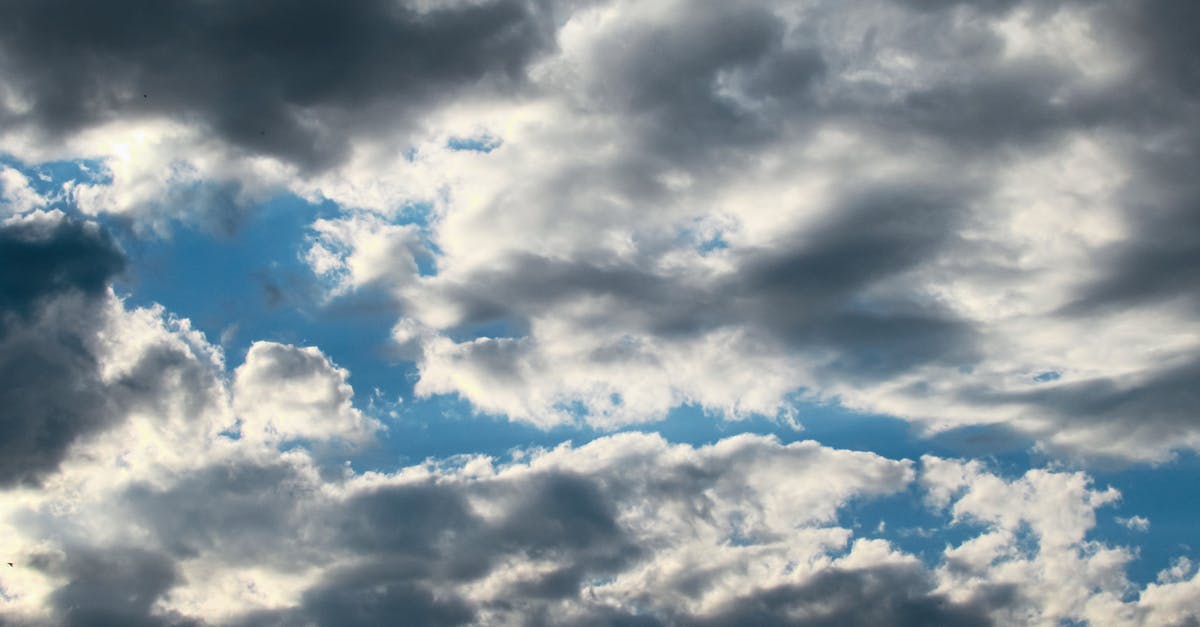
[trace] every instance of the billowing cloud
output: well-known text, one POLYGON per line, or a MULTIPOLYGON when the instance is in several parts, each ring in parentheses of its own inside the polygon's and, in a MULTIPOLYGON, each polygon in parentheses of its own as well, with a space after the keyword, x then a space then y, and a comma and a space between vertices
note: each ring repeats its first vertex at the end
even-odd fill
POLYGON ((248 351, 244 363, 235 370, 233 388, 233 407, 241 422, 240 437, 270 441, 343 439, 352 442, 365 440, 380 424, 362 415, 352 404, 353 390, 347 382, 348 372, 335 366, 315 347, 298 347, 269 342, 255 342, 248 351))
POLYGON ((480 410, 546 426, 582 419, 601 426, 653 420, 689 402, 731 416, 788 414, 795 396, 913 420, 929 431, 999 422, 1050 450, 1071 455, 1160 460, 1200 444, 1194 412, 1195 328, 1196 187, 1188 167, 1196 155, 1197 111, 1185 10, 1164 2, 842 2, 640 3, 370 2, 351 8, 318 3, 279 19, 272 5, 247 10, 224 1, 149 8, 135 26, 120 18, 122 6, 66 13, 55 3, 13 2, 0 18, 8 120, 2 147, 25 161, 86 156, 100 161, 99 176, 67 184, 63 196, 87 213, 117 213, 160 230, 176 218, 235 229, 247 204, 281 190, 341 204, 344 214, 315 221, 306 259, 339 298, 364 289, 388 291, 400 317, 396 337, 421 371, 420 394, 460 394, 480 410))
MULTIPOLYGON (((1123 495, 1078 469, 1095 459, 1160 462, 1200 446, 1198 333, 1200 79, 1195 7, 1167 0, 869 0, 865 1, 403 0, 285 3, 12 0, 0 6, 0 532, 0 623, 20 625, 373 625, 405 622, 430 625, 1184 625, 1200 623, 1200 574, 1190 556, 1179 556, 1149 584, 1133 582, 1139 547, 1115 544, 1102 525, 1139 542, 1161 528, 1159 511, 1113 512, 1123 495), (401 467, 361 468, 387 456, 388 422, 355 401, 343 353, 297 343, 309 330, 256 340, 233 362, 188 320, 157 305, 135 306, 113 285, 132 263, 108 228, 132 243, 197 225, 231 238, 265 200, 288 193, 316 205, 308 232, 290 250, 326 287, 324 307, 368 300, 393 319, 391 356, 413 361, 415 396, 456 395, 478 411, 547 428, 587 423, 592 441, 439 457, 401 467), (926 455, 914 460, 743 433, 696 445, 623 429, 689 406, 730 419, 761 415, 803 423, 806 402, 910 420, 923 434, 987 425, 1037 443, 1049 465, 1002 472, 985 462, 926 455)), ((424 414, 430 430, 467 427, 424 414)))
MULTIPOLYGON (((382 624, 404 615, 417 624, 597 624, 697 625, 769 624, 1055 624, 1068 619, 1103 624, 1167 624, 1197 617, 1197 576, 1189 562, 1179 560, 1154 583, 1136 591, 1124 575, 1134 550, 1090 539, 1098 511, 1121 497, 1113 488, 1096 488, 1084 473, 1035 469, 1007 479, 978 462, 926 457, 916 463, 802 441, 785 445, 769 436, 737 435, 703 446, 670 443, 657 434, 622 433, 581 444, 513 451, 505 460, 477 454, 442 458, 384 473, 337 466, 304 448, 330 440, 365 442, 378 426, 352 406, 348 375, 317 349, 259 341, 228 377, 220 350, 161 308, 130 309, 107 288, 87 292, 79 281, 39 292, 37 307, 7 315, 20 337, 33 338, 21 354, 28 364, 62 353, 64 315, 87 312, 94 326, 73 325, 86 358, 71 376, 93 382, 86 399, 72 386, 38 388, 57 392, 53 424, 34 411, 5 415, 11 424, 27 428, 62 425, 68 435, 8 476, 0 497, 0 530, 14 566, 0 572, 0 615, 7 624, 284 625, 382 624), (896 497, 919 500, 952 531, 942 555, 923 559, 884 538, 846 521, 850 507, 896 497)), ((88 234, 92 243, 106 242, 98 226, 35 212, 41 234, 88 234)), ((6 377, 4 393, 13 398, 42 399, 6 377)))
POLYGON ((19 624, 82 624, 105 620, 134 624, 285 625, 382 624, 402 614, 415 624, 916 625, 1058 624, 1067 619, 1098 625, 1166 624, 1196 616, 1194 568, 1182 561, 1131 598, 1124 570, 1133 552, 1088 539, 1097 511, 1120 496, 1112 489, 1096 489, 1084 474, 1034 470, 1014 480, 998 476, 977 463, 926 457, 919 470, 911 463, 804 442, 785 445, 761 436, 735 436, 704 447, 669 444, 659 436, 631 433, 522 453, 507 463, 480 455, 436 460, 390 473, 322 473, 303 450, 267 454, 248 441, 210 450, 207 463, 164 476, 158 471, 97 485, 81 465, 66 471, 52 490, 6 494, 5 524, 20 568, 3 574, 5 616, 19 624), (951 524, 969 525, 932 564, 840 522, 846 506, 919 489, 934 512, 948 510, 951 524))

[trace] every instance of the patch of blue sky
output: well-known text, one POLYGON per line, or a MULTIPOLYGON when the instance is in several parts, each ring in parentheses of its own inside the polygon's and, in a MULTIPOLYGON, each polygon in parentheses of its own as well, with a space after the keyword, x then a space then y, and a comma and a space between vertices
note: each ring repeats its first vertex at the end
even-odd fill
POLYGON ((45 184, 60 187, 63 182, 70 181, 77 181, 98 184, 104 184, 112 182, 112 175, 102 160, 94 159, 55 161, 38 164, 31 169, 35 176, 31 177, 45 184))
POLYGON ((168 238, 140 237, 117 231, 130 260, 129 268, 116 287, 132 305, 146 306, 155 302, 188 319, 212 341, 222 341, 231 367, 237 366, 253 341, 264 340, 318 347, 340 366, 351 370, 358 406, 365 406, 376 387, 392 398, 411 395, 411 364, 396 364, 387 351, 390 330, 395 321, 395 314, 385 296, 365 293, 351 300, 324 303, 321 287, 302 257, 310 225, 316 218, 337 216, 337 208, 330 204, 313 205, 295 197, 283 196, 255 208, 236 231, 226 234, 181 225, 168 238))
POLYGON ((352 457, 353 467, 381 470, 394 470, 431 458, 441 458, 467 454, 487 455, 502 461, 511 460, 512 451, 534 448, 551 448, 568 441, 578 445, 609 434, 582 424, 570 424, 544 429, 522 422, 511 422, 505 418, 477 413, 467 402, 456 396, 449 395, 420 399, 409 399, 394 408, 396 416, 380 416, 388 430, 379 436, 379 445, 361 451, 352 457))
POLYGON ((701 242, 698 247, 699 252, 706 254, 714 251, 727 249, 729 246, 728 242, 724 240, 722 234, 717 234, 701 242))
POLYGON ((51 201, 50 207, 70 212, 74 209, 62 195, 64 184, 72 181, 91 184, 103 184, 111 181, 111 175, 101 159, 52 161, 34 164, 27 164, 9 155, 0 153, 0 166, 7 166, 21 173, 26 179, 31 189, 51 201))
POLYGON ((485 135, 469 137, 452 137, 447 142, 447 148, 456 151, 467 151, 485 153, 490 153, 502 144, 501 139, 485 135))
POLYGON ((393 221, 398 224, 414 224, 423 228, 429 228, 434 212, 432 205, 426 202, 415 202, 413 203, 407 203, 401 206, 393 221))
POLYGON ((1186 557, 1194 561, 1200 560, 1200 534, 1196 521, 1200 520, 1200 454, 1186 453, 1166 465, 1155 467, 1143 465, 1107 470, 1089 470, 1098 486, 1113 486, 1122 492, 1122 500, 1114 506, 1102 509, 1098 512, 1095 536, 1116 545, 1138 546, 1140 551, 1129 567, 1128 573, 1132 581, 1143 584, 1154 581, 1157 573, 1166 568, 1178 557, 1186 557), (1149 529, 1145 531, 1132 529, 1117 521, 1117 517, 1128 518, 1135 515, 1149 519, 1149 529))
MULTIPOLYGON (((724 234, 718 231, 714 232, 710 229, 693 228, 689 225, 678 229, 675 235, 673 244, 678 247, 692 247, 703 255, 729 248, 729 244, 724 238, 724 234)), ((698 223, 694 222, 698 227, 698 223)))
POLYGON ((915 482, 902 491, 880 497, 854 499, 839 511, 837 525, 853 530, 855 537, 885 539, 900 550, 918 557, 928 566, 935 567, 942 562, 946 546, 956 546, 979 535, 986 530, 985 526, 969 520, 954 522, 949 512, 933 508, 925 502, 925 494, 915 482))
POLYGON ((1033 381, 1041 383, 1046 382, 1052 382, 1061 378, 1061 372, 1051 370, 1043 372, 1033 377, 1033 381))

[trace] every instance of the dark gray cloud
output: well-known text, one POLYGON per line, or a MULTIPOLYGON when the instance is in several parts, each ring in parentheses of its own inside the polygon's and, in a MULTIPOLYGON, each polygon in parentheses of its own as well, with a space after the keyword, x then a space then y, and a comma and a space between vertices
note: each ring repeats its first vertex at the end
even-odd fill
POLYGON ((141 521, 161 539, 162 551, 173 559, 184 559, 201 555, 217 556, 233 565, 276 564, 289 568, 307 566, 320 555, 300 545, 282 553, 275 544, 276 533, 294 522, 304 501, 312 497, 311 487, 291 466, 284 463, 264 464, 240 462, 202 468, 188 475, 167 489, 141 482, 128 486, 121 501, 133 518, 141 521), (237 529, 236 535, 225 534, 226 529, 237 529))
POLYGON ((505 515, 494 521, 484 520, 467 505, 466 497, 475 490, 424 483, 368 490, 343 503, 314 506, 317 494, 304 491, 305 479, 286 465, 259 468, 245 464, 236 468, 213 468, 163 492, 135 486, 128 494, 136 519, 152 524, 157 541, 166 542, 176 560, 200 555, 247 566, 273 564, 287 568, 308 568, 339 555, 356 555, 355 565, 322 569, 321 580, 304 594, 299 606, 285 611, 255 613, 236 622, 248 624, 386 625, 403 615, 407 625, 457 625, 472 621, 480 610, 453 592, 455 586, 475 581, 500 569, 504 558, 553 560, 563 566, 554 573, 512 586, 513 611, 521 613, 523 604, 538 604, 577 597, 583 575, 606 572, 627 563, 629 539, 613 520, 611 499, 585 478, 554 474, 523 483, 493 486, 505 515), (309 543, 298 542, 300 534, 309 537, 309 543))
POLYGON ((955 603, 934 592, 932 579, 918 568, 882 566, 873 569, 851 570, 833 569, 823 572, 804 584, 775 587, 745 595, 709 614, 668 613, 661 615, 636 614, 612 608, 598 607, 582 616, 566 621, 550 616, 539 616, 525 624, 544 626, 563 625, 650 627, 730 627, 748 625, 767 627, 806 627, 863 626, 900 627, 935 625, 984 627, 994 623, 987 613, 991 607, 985 602, 963 604, 955 603))
POLYGON ((104 386, 100 380, 97 363, 79 334, 89 332, 87 328, 34 328, 10 330, 0 345, 0 484, 31 482, 56 468, 71 444, 82 435, 99 430, 116 419, 104 386))
POLYGON ((131 545, 111 548, 103 551, 82 547, 70 550, 64 556, 52 555, 35 556, 29 567, 63 578, 67 581, 52 594, 50 599, 59 625, 70 627, 134 627, 199 626, 197 621, 152 613, 151 606, 180 579, 172 559, 131 545))
POLYGON ((924 11, 941 11, 958 7, 966 7, 983 12, 1001 12, 1006 11, 1021 3, 1021 0, 895 0, 900 4, 924 11))
POLYGON ((99 376, 95 355, 89 350, 90 338, 100 324, 99 303, 110 279, 124 267, 124 256, 109 237, 89 223, 51 217, 45 220, 13 221, 0 228, 0 484, 30 481, 55 468, 70 444, 81 434, 95 431, 112 420, 111 401, 99 376))
POLYGON ((95 297, 104 293, 110 281, 124 269, 126 261, 124 255, 108 233, 99 229, 96 224, 75 220, 50 218, 44 219, 14 220, 0 227, 0 316, 0 323, 7 322, 13 314, 28 318, 42 300, 66 293, 76 292, 88 297, 95 297))
POLYGON ((1200 8, 1191 3, 1180 3, 1169 0, 1147 0, 1139 3, 1112 3, 1105 16, 1111 20, 1107 25, 1112 33, 1128 52, 1135 56, 1145 71, 1139 78, 1152 80, 1155 92, 1141 94, 1140 101, 1153 105, 1155 100, 1185 96, 1192 99, 1200 95, 1200 60, 1196 60, 1200 46, 1195 37, 1194 25, 1200 17, 1200 8))
POLYGON ((67 0, 37 2, 20 0, 0 6, 0 57, 6 82, 33 102, 29 112, 3 116, 7 124, 31 123, 55 137, 115 119, 157 114, 198 122, 228 142, 251 152, 274 155, 313 169, 334 163, 345 152, 352 132, 366 130, 380 114, 399 121, 461 90, 484 84, 501 87, 521 82, 526 63, 551 42, 537 1, 497 0, 419 11, 412 3, 377 0, 347 4, 333 1, 252 3, 192 0, 163 3, 139 0, 83 5, 67 0))
POLYGON ((719 610, 712 616, 680 620, 679 624, 700 627, 716 627, 746 625, 769 627, 802 626, 806 627, 863 626, 896 627, 934 625, 962 627, 992 625, 986 611, 987 607, 956 604, 933 592, 933 582, 917 569, 894 567, 880 567, 867 570, 833 570, 822 573, 806 584, 769 589, 738 600, 719 610))
POLYGON ((101 376, 99 337, 110 320, 109 281, 124 268, 125 258, 108 234, 94 223, 48 214, 14 220, 0 227, 0 485, 35 482, 58 467, 73 442, 119 422, 133 409, 162 413, 166 404, 179 402, 188 413, 197 414, 214 382, 213 373, 179 348, 158 344, 147 349, 124 375, 108 381, 101 376), (178 394, 165 394, 168 389, 178 390, 178 394))
POLYGON ((623 113, 634 145, 630 155, 657 155, 657 168, 695 161, 716 168, 743 150, 769 141, 780 128, 780 114, 794 113, 798 105, 812 104, 807 91, 826 69, 818 49, 786 42, 787 28, 782 18, 765 8, 748 3, 711 5, 702 10, 680 12, 677 22, 666 28, 659 24, 637 24, 608 36, 621 44, 594 59, 595 63, 588 69, 587 107, 623 113), (760 112, 749 109, 727 92, 722 80, 767 108, 760 112))

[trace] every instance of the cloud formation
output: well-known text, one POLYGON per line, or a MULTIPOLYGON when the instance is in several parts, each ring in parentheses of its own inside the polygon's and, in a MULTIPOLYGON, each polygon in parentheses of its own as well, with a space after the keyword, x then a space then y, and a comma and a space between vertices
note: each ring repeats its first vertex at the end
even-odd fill
MULTIPOLYGON (((1134 550, 1090 539, 1098 510, 1120 499, 1116 489, 1096 487, 1085 473, 1035 469, 1015 478, 998 475, 981 463, 926 456, 917 463, 803 441, 784 445, 772 437, 743 434, 702 446, 669 443, 659 435, 631 432, 545 449, 518 449, 504 460, 477 454, 435 459, 389 472, 361 471, 338 463, 321 444, 330 438, 365 444, 375 430, 371 420, 353 408, 347 374, 316 349, 259 341, 227 378, 221 350, 161 308, 130 309, 107 287, 88 293, 75 285, 47 295, 27 315, 6 314, 21 338, 25 363, 46 361, 76 344, 86 358, 71 377, 90 376, 89 397, 48 380, 42 387, 60 394, 51 423, 34 411, 5 416, 15 426, 66 429, 66 437, 38 450, 19 474, 9 469, 0 496, 0 530, 14 567, 0 572, 0 620, 15 625, 384 625, 402 614, 415 624, 668 625, 801 624, 1055 624, 1071 619, 1099 625, 1172 624, 1196 618, 1200 575, 1184 560, 1163 572, 1158 582, 1137 588, 1124 575, 1134 550), (950 530, 943 553, 921 558, 871 531, 850 522, 853 507, 891 498, 918 500, 950 530), (71 325, 82 338, 65 335, 61 323, 84 311, 94 326, 71 325)), ((37 212, 18 219, 39 222, 41 232, 107 242, 97 226, 37 212)), ((20 395, 25 388, 4 378, 4 395, 20 395)))
POLYGON ((1165 527, 1154 512, 1113 512, 1123 495, 1078 469, 1077 460, 1160 461, 1200 448, 1198 330, 1200 62, 1194 5, 1166 0, 890 0, 844 1, 424 0, 282 3, 14 0, 0 7, 0 530, 10 568, 0 568, 0 623, 18 625, 374 625, 405 621, 424 625, 1188 625, 1200 622, 1200 572, 1182 555, 1148 584, 1131 582, 1139 549, 1105 539, 1104 523, 1133 539, 1165 527), (189 321, 157 305, 135 307, 113 285, 132 262, 108 228, 133 242, 197 226, 232 237, 263 201, 284 193, 321 205, 293 251, 325 288, 326 305, 384 307, 393 321, 391 355, 414 362, 416 396, 457 395, 478 411, 547 428, 579 423, 610 430, 655 420, 686 404, 731 420, 759 414, 803 423, 805 402, 904 418, 928 434, 981 425, 1036 442, 1049 466, 1001 471, 985 462, 927 455, 911 460, 743 433, 696 446, 633 430, 499 455, 436 456, 406 467, 361 468, 360 461, 386 457, 387 420, 356 404, 346 360, 294 341, 258 340, 229 358, 189 321))
POLYGON ((669 444, 658 436, 633 433, 602 438, 586 445, 529 451, 509 463, 475 455, 427 462, 392 473, 323 473, 304 450, 267 454, 255 446, 230 441, 200 464, 166 479, 159 471, 99 484, 80 467, 65 472, 55 490, 7 494, 5 525, 22 569, 4 573, 5 616, 17 624, 92 624, 105 620, 133 624, 283 625, 384 624, 402 615, 415 624, 914 625, 1056 624, 1067 619, 1102 625, 1168 624, 1196 616, 1196 574, 1183 563, 1130 599, 1123 570, 1133 553, 1087 539, 1098 509, 1120 497, 1113 489, 1096 490, 1084 474, 1034 470, 1015 480, 996 476, 977 463, 926 457, 920 465, 803 442, 786 445, 760 436, 735 436, 704 447, 669 444), (840 513, 853 502, 894 495, 919 487, 934 512, 947 508, 954 522, 978 529, 956 539, 933 564, 843 524, 840 513))
MULTIPOLYGON (((391 181, 406 199, 430 203, 429 239, 393 249, 390 274, 369 281, 392 289, 402 304, 396 339, 417 352, 422 394, 458 393, 484 411, 548 426, 581 419, 604 426, 655 419, 688 402, 734 416, 788 413, 790 394, 912 420, 931 432, 977 424, 1003 424, 1049 450, 1075 456, 1161 460, 1199 443, 1193 385, 1196 318, 1189 273, 1197 190, 1185 170, 1195 149, 1196 101, 1166 60, 1154 33, 1169 10, 1159 4, 1053 3, 817 3, 801 9, 767 2, 720 8, 611 2, 580 9, 558 31, 558 49, 534 67, 539 98, 484 112, 467 105, 444 112, 441 134, 483 128, 499 145, 488 153, 455 151, 431 140, 388 175, 367 162, 320 189, 332 197, 402 221, 406 213, 353 181, 359 171, 391 181), (433 249, 436 274, 423 276, 412 259, 433 249), (1129 100, 1132 93, 1158 94, 1150 104, 1129 100)), ((336 236, 325 222, 318 231, 351 251, 330 253, 345 264, 376 231, 356 213, 336 236)))
POLYGON ((373 431, 381 427, 379 423, 362 415, 352 404, 353 391, 347 382, 348 372, 335 366, 315 347, 298 347, 270 342, 256 342, 250 347, 243 364, 234 371, 233 407, 241 422, 240 432, 243 438, 264 438, 269 441, 326 440, 337 438, 353 443, 369 438, 373 431))
POLYGON ((1200 444, 1192 379, 1196 368, 1196 187, 1188 167, 1197 154, 1198 104, 1186 12, 1168 2, 910 1, 709 4, 608 2, 496 2, 365 3, 349 8, 318 3, 280 19, 271 4, 249 10, 224 1, 148 8, 136 27, 118 19, 123 5, 61 20, 57 3, 12 2, 0 16, 8 129, 0 147, 26 161, 87 157, 103 163, 104 176, 69 183, 63 196, 84 212, 118 214, 160 231, 173 220, 214 220, 234 229, 250 202, 283 191, 340 204, 343 214, 315 221, 307 259, 336 299, 382 288, 396 305, 398 341, 419 366, 421 394, 459 394, 480 410, 546 426, 581 420, 604 426, 653 420, 686 403, 731 416, 791 414, 793 397, 905 418, 930 431, 999 423, 1057 454, 1161 461, 1200 444))

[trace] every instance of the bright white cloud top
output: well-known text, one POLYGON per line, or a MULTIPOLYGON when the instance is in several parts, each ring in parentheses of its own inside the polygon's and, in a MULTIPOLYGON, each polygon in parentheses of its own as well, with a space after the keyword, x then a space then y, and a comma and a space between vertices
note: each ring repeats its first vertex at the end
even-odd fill
MULTIPOLYGON (((1160 529, 1144 512, 1115 511, 1122 493, 1091 479, 1098 469, 1193 459, 1200 447, 1200 187, 1194 169, 1200 154, 1200 7, 1168 0, 888 0, 844 1, 402 0, 286 2, 9 0, 0 7, 0 526, 13 567, 0 573, 0 622, 18 624, 389 624, 638 625, 1190 624, 1200 619, 1200 587, 1190 546, 1150 584, 1129 579, 1139 548, 1096 533, 1107 520, 1139 543, 1160 529), (386 346, 337 346, 410 364, 414 396, 462 398, 473 411, 539 429, 598 428, 598 438, 492 457, 477 452, 373 469, 390 434, 387 413, 355 401, 355 372, 301 331, 251 339, 247 353, 225 354, 237 326, 203 332, 191 312, 139 305, 113 283, 137 271, 139 244, 196 232, 233 240, 274 199, 291 196, 325 208, 291 249, 316 291, 302 292, 314 311, 382 310, 392 330, 386 346), (902 419, 924 436, 981 428, 1032 444, 1036 468, 931 454, 907 459, 738 433, 740 420, 763 417, 801 426, 813 404, 902 419), (703 446, 627 429, 660 421, 683 407, 727 423, 727 436, 703 446), (943 540, 932 555, 904 547, 899 533, 943 540), (887 512, 874 530, 851 522, 862 506, 887 512)), ((430 433, 470 427, 430 415, 430 433)))

